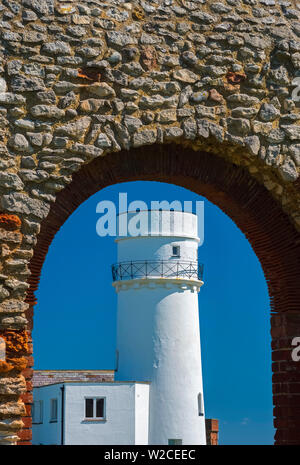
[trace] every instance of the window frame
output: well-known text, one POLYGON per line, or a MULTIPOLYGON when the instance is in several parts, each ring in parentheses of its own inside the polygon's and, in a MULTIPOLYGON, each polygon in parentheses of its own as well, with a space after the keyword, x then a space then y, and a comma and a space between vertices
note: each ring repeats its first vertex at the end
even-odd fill
POLYGON ((180 258, 180 245, 172 245, 172 257, 180 258), (176 249, 179 251, 176 253, 174 253, 174 249, 176 249))
POLYGON ((58 399, 56 398, 51 398, 50 401, 50 418, 49 422, 52 423, 54 423, 58 422, 58 399), (53 409, 52 407, 55 401, 56 405, 56 417, 53 417, 53 409))
POLYGON ((200 394, 199 392, 197 398, 198 404, 198 416, 204 416, 203 398, 203 395, 200 391, 200 394))
POLYGON ((33 402, 33 409, 32 420, 32 424, 36 425, 41 424, 43 424, 43 409, 44 411, 43 404, 43 400, 37 400, 33 402), (39 412, 39 419, 35 418, 38 412, 39 412), (39 410, 37 411, 36 407, 37 403, 39 406, 39 410))
POLYGON ((85 396, 84 399, 84 421, 106 421, 106 397, 104 396, 85 396), (92 398, 93 402, 93 416, 91 417, 87 417, 86 414, 86 400, 87 400, 92 398), (97 400, 103 400, 103 417, 96 417, 97 405, 97 400))

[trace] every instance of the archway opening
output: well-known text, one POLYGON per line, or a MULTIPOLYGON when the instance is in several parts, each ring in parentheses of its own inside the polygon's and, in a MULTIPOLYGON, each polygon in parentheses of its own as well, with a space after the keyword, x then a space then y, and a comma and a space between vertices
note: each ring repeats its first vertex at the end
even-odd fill
MULTIPOLYGON (((85 167, 75 175, 73 181, 58 197, 42 227, 34 257, 31 264, 32 273, 30 290, 28 294, 28 302, 33 303, 41 268, 49 246, 55 234, 68 217, 83 201, 102 188, 120 182, 142 180, 154 180, 171 183, 188 188, 196 193, 201 194, 218 206, 231 217, 248 239, 260 261, 268 286, 272 313, 283 313, 286 320, 292 321, 290 315, 296 314, 299 297, 295 283, 298 273, 296 266, 299 247, 298 236, 287 218, 282 212, 278 204, 273 200, 265 189, 260 185, 242 168, 228 164, 223 160, 208 153, 196 153, 173 146, 162 147, 158 146, 119 154, 96 160, 85 167), (287 240, 283 246, 282 239, 287 240)), ((289 408, 290 413, 293 402, 291 395, 288 404, 281 405, 281 396, 275 393, 274 397, 277 432, 275 436, 277 443, 290 441, 292 430, 296 433, 291 413, 287 416, 291 419, 284 423, 280 421, 285 408, 289 408)), ((273 316, 273 350, 276 356, 281 356, 279 341, 285 337, 281 330, 283 318, 280 314, 279 319, 273 316), (274 327, 280 329, 274 332, 274 327)), ((273 355, 273 372, 280 371, 273 355)), ((288 385, 293 380, 287 378, 288 385)))
POLYGON ((105 200, 112 201, 118 209, 120 192, 127 195, 128 204, 134 200, 142 200, 150 206, 152 200, 183 201, 204 201, 205 219, 205 240, 199 251, 199 259, 204 265, 204 284, 199 296, 201 342, 206 416, 220 419, 220 444, 272 444, 274 434, 272 423, 271 345, 268 292, 261 267, 248 241, 229 217, 209 201, 183 188, 165 183, 136 181, 118 184, 105 188, 88 199, 71 215, 53 240, 45 261, 37 294, 38 303, 35 309, 33 337, 35 353, 35 366, 37 370, 114 370, 116 366, 115 339, 116 335, 116 293, 111 285, 112 279, 110 265, 116 261, 116 245, 113 237, 99 237, 96 233, 96 205, 105 200))

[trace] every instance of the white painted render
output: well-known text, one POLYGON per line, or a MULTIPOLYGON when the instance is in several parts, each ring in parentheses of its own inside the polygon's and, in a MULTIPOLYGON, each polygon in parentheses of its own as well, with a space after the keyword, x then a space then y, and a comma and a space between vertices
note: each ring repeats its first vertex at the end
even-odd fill
POLYGON ((149 427, 149 399, 150 385, 148 384, 136 383, 135 386, 135 445, 148 445, 149 427))
MULTIPOLYGON (((169 278, 152 275, 150 278, 128 279, 114 283, 118 294, 117 338, 118 370, 115 375, 116 380, 134 380, 151 382, 150 388, 149 421, 149 444, 168 444, 169 439, 181 439, 183 444, 206 444, 205 423, 204 415, 199 415, 198 397, 203 394, 198 306, 198 297, 197 292, 203 283, 194 279, 169 278)), ((118 261, 159 260, 166 260, 170 263, 179 260, 196 261, 197 257, 198 238, 194 237, 197 218, 193 220, 194 227, 189 237, 178 237, 178 229, 175 237, 167 237, 163 235, 155 237, 134 237, 118 240, 118 261), (172 256, 172 245, 180 245, 180 257, 176 258, 172 256)), ((191 214, 176 212, 183 216, 191 214)))
POLYGON ((180 260, 193 261, 197 261, 198 243, 197 239, 185 239, 178 237, 174 238, 166 237, 138 237, 136 238, 128 238, 118 242, 118 262, 137 260, 170 260, 174 261, 179 258, 173 257, 172 252, 173 246, 180 246, 180 260))
POLYGON ((192 292, 188 290, 179 290, 176 284, 167 288, 155 285, 155 289, 142 288, 138 289, 132 288, 118 293, 117 349, 119 353, 118 370, 115 375, 115 380, 127 380, 151 381, 150 394, 150 431, 149 444, 167 444, 169 439, 182 439, 184 444, 205 444, 205 427, 204 416, 198 416, 198 394, 203 393, 198 312, 197 292, 192 292))
POLYGON ((32 444, 35 445, 43 444, 48 445, 54 445, 61 444, 61 390, 62 384, 52 384, 54 385, 44 386, 40 388, 34 388, 33 393, 34 402, 42 401, 43 405, 42 419, 42 423, 38 424, 33 423, 32 428, 32 444), (58 399, 57 422, 50 422, 50 401, 55 398, 58 399))
POLYGON ((117 227, 118 235, 117 241, 134 236, 158 236, 196 238, 199 242, 198 233, 198 229, 197 216, 191 213, 186 212, 174 211, 145 210, 140 212, 128 212, 118 215, 117 227))
POLYGON ((43 400, 44 406, 44 418, 43 423, 33 427, 33 444, 61 444, 61 388, 64 384, 64 445, 125 445, 148 444, 149 404, 149 385, 141 383, 84 383, 66 383, 34 388, 34 401, 43 400), (105 416, 103 420, 85 418, 85 397, 92 398, 105 398, 105 416), (58 395, 58 421, 54 424, 49 423, 49 419, 50 399, 58 395))

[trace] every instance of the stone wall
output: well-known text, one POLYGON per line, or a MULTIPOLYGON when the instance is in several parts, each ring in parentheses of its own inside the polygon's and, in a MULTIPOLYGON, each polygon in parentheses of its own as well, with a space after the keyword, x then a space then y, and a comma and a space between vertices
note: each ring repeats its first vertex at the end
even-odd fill
MULTIPOLYGON (((225 166, 238 167, 241 171, 234 171, 235 187, 226 198, 216 194, 215 201, 220 204, 232 201, 228 213, 239 216, 233 201, 236 195, 244 198, 237 204, 247 206, 252 200, 251 186, 273 201, 283 236, 289 238, 276 257, 276 272, 270 270, 273 264, 265 258, 265 273, 272 276, 269 288, 273 313, 285 310, 287 315, 275 315, 273 350, 277 352, 279 373, 286 377, 290 336, 297 335, 300 297, 295 282, 299 260, 300 215, 299 210, 300 118, 296 79, 300 73, 300 12, 295 1, 253 0, 192 1, 178 0, 121 1, 107 0, 58 1, 48 0, 1 0, 0 5, 0 220, 1 259, 0 284, 0 335, 6 342, 6 358, 0 365, 0 441, 14 444, 23 419, 24 429, 19 435, 23 444, 30 440, 30 418, 32 362, 31 333, 34 298, 33 293, 48 245, 41 245, 46 234, 40 236, 41 225, 46 224, 49 237, 58 229, 47 222, 58 195, 65 193, 78 173, 98 159, 114 160, 117 152, 137 150, 146 146, 175 144, 179 147, 195 151, 194 171, 200 173, 204 191, 203 153, 211 155, 216 167, 220 166, 214 157, 224 159, 225 166), (239 185, 239 178, 246 180, 245 173, 250 177, 243 193, 239 185), (288 297, 282 297, 288 287, 288 297)), ((284 398, 277 408, 278 443, 300 442, 300 427, 296 420, 284 420, 283 408, 294 408, 287 399, 292 395, 278 377, 279 394, 284 398)), ((247 228, 245 218, 241 219, 246 235, 254 237, 253 217, 259 226, 264 217, 267 230, 272 222, 264 208, 271 200, 260 206, 260 215, 250 209, 247 228)), ((274 251, 279 232, 275 228, 265 245, 274 251)), ((292 378, 294 388, 300 394, 298 366, 292 378)), ((137 160, 131 172, 143 176, 137 160)), ((74 205, 81 189, 79 185, 73 199, 74 205)), ((258 251, 263 254, 261 238, 258 251)), ((196 192, 197 183, 191 183, 196 192)))

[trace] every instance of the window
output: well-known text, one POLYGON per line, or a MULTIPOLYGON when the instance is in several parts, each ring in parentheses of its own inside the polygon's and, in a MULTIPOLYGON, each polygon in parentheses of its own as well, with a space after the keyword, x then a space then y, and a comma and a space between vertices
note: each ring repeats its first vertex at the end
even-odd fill
POLYGON ((85 418, 88 419, 104 419, 105 417, 105 399, 103 398, 86 398, 85 401, 85 418))
POLYGON ((178 257, 180 257, 180 246, 172 246, 172 255, 178 257))
POLYGON ((168 445, 182 445, 182 439, 169 439, 168 441, 168 445))
POLYGON ((198 395, 198 412, 199 416, 203 416, 204 415, 203 406, 202 395, 200 392, 198 395))
POLYGON ((57 399, 51 399, 50 402, 50 422, 57 422, 57 415, 58 407, 58 403, 57 399))
POLYGON ((32 408, 32 420, 34 424, 39 424, 43 423, 43 401, 41 400, 39 401, 34 401, 32 408))

